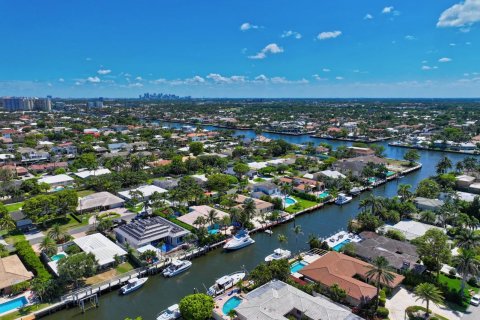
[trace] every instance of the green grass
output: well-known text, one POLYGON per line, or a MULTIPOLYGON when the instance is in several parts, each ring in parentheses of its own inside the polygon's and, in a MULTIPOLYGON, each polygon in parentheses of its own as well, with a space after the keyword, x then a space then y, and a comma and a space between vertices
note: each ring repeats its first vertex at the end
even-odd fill
POLYGON ((265 181, 265 179, 261 178, 256 178, 252 181, 257 182, 261 182, 265 181))
POLYGON ((126 273, 129 271, 133 270, 134 268, 129 262, 125 262, 119 265, 115 268, 116 271, 121 274, 126 273))
MULTIPOLYGON (((459 291, 461 287, 461 280, 456 278, 450 278, 444 274, 440 274, 439 278, 439 282, 441 283, 445 283, 449 288, 454 290, 459 291)), ((474 290, 477 294, 479 290, 479 288, 470 286, 468 283, 465 283, 465 288, 467 295, 469 290, 474 290)))
POLYGON ((77 191, 77 194, 79 198, 82 197, 84 197, 92 194, 96 192, 92 190, 80 190, 82 191, 77 191))
POLYGON ((295 196, 290 196, 293 198, 297 201, 297 204, 290 205, 290 206, 285 209, 286 212, 291 213, 295 213, 305 209, 309 208, 318 204, 318 203, 312 201, 306 200, 300 198, 295 196))
POLYGON ((5 207, 8 211, 9 212, 14 212, 20 210, 21 207, 23 206, 24 202, 19 202, 17 203, 9 204, 5 205, 5 207))
POLYGON ((141 212, 141 211, 143 207, 143 202, 140 202, 142 203, 138 203, 136 206, 132 206, 130 205, 126 206, 128 210, 132 212, 137 213, 141 212))
POLYGON ((0 320, 12 320, 29 315, 31 313, 42 309, 49 306, 51 304, 45 303, 41 303, 22 308, 16 311, 0 317, 0 320))
POLYGON ((5 241, 9 244, 14 244, 21 241, 26 240, 25 236, 17 231, 11 231, 11 232, 3 237, 5 241))
POLYGON ((43 231, 48 232, 51 228, 53 225, 58 224, 60 225, 67 230, 86 225, 88 224, 88 221, 91 215, 89 214, 78 215, 76 216, 82 220, 80 224, 72 215, 68 214, 66 217, 62 217, 54 219, 51 220, 46 222, 46 228, 43 227, 43 225, 39 225, 39 228, 43 231))

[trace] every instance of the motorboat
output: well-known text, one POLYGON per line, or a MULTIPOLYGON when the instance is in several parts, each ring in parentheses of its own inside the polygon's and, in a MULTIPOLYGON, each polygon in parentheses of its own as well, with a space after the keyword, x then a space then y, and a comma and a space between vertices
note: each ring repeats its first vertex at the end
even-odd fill
POLYGON ((175 320, 181 317, 180 309, 178 304, 174 304, 163 311, 159 314, 157 315, 156 320, 175 320))
POLYGON ((171 263, 162 273, 164 277, 172 277, 181 273, 187 270, 192 266, 192 262, 187 260, 182 260, 174 259, 171 263))
POLYGON ((335 201, 335 204, 339 205, 343 205, 352 201, 352 197, 346 195, 342 193, 340 193, 335 201))
POLYGON ((265 261, 268 262, 275 260, 286 259, 287 259, 291 257, 291 253, 289 250, 285 250, 280 248, 278 248, 274 250, 274 252, 266 257, 265 256, 265 261))
POLYGON ((207 294, 214 297, 219 295, 223 293, 227 290, 231 288, 238 283, 244 279, 246 275, 246 272, 240 271, 222 277, 216 280, 214 285, 213 285, 207 290, 207 294))
POLYGON ((120 294, 121 294, 125 295, 134 291, 138 289, 142 286, 144 285, 144 284, 148 279, 148 277, 144 277, 146 278, 133 278, 129 279, 126 285, 125 285, 120 288, 120 294))
POLYGON ((362 188, 356 187, 352 188, 349 192, 352 196, 356 196, 360 194, 362 190, 360 189, 362 188))
POLYGON ((266 229, 264 232, 270 235, 274 234, 272 233, 274 232, 270 229, 266 229))
POLYGON ((254 243, 255 243, 255 239, 254 241, 249 235, 247 230, 241 230, 230 240, 225 244, 223 248, 226 250, 236 250, 245 247, 254 243))

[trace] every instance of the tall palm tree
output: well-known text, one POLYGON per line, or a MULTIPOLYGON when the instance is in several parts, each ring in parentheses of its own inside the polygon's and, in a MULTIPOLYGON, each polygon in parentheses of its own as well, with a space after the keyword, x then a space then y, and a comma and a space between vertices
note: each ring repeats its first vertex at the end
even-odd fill
POLYGON ((243 208, 242 212, 245 218, 245 223, 247 223, 251 220, 254 215, 256 211, 256 207, 255 202, 251 199, 247 199, 243 204, 243 208))
POLYGON ((212 209, 208 212, 206 219, 211 227, 212 226, 213 226, 219 222, 218 214, 216 210, 212 209))
POLYGON ((67 236, 67 234, 60 224, 54 224, 47 234, 49 238, 50 238, 56 242, 60 242, 64 240, 67 236))
POLYGON ((415 294, 419 297, 415 300, 419 301, 418 300, 426 301, 426 305, 427 311, 426 310, 427 319, 430 313, 429 309, 429 305, 430 301, 437 305, 442 304, 444 299, 441 290, 437 288, 434 284, 426 282, 427 283, 422 283, 416 286, 415 289, 415 294))
POLYGON ((202 216, 198 216, 200 217, 197 217, 193 223, 193 225, 197 226, 198 230, 199 229, 203 228, 206 223, 206 219, 202 216))
POLYGON ((51 237, 47 236, 43 238, 40 244, 40 249, 45 252, 48 256, 52 256, 56 254, 57 252, 57 247, 56 243, 51 237))
POLYGON ((465 250, 469 250, 474 248, 480 246, 480 236, 474 230, 468 229, 463 229, 456 237, 457 243, 458 247, 459 247, 465 250))
POLYGON ((406 201, 410 200, 413 195, 413 194, 410 189, 413 187, 409 184, 400 184, 398 187, 397 193, 402 199, 402 200, 406 201))
POLYGON ((232 222, 239 222, 241 214, 241 213, 240 209, 233 207, 235 208, 231 208, 229 215, 230 214, 231 223, 232 222))
POLYGON ((465 279, 470 276, 477 276, 479 272, 480 263, 477 259, 474 251, 470 249, 463 249, 458 256, 454 257, 454 261, 457 266, 458 270, 462 276, 461 289, 461 294, 463 298, 465 287, 465 279))
POLYGON ((436 219, 436 215, 433 211, 429 210, 425 210, 420 213, 420 217, 421 221, 432 224, 435 223, 436 219))
POLYGON ((293 227, 292 230, 294 232, 295 236, 296 244, 298 243, 298 236, 301 234, 303 234, 302 230, 301 225, 297 225, 293 227))
POLYGON ((446 173, 448 169, 452 168, 452 164, 451 160, 447 157, 445 156, 438 162, 436 166, 437 172, 438 174, 442 174, 446 173))
POLYGON ((282 234, 279 234, 277 238, 280 243, 283 244, 288 242, 288 237, 287 239, 286 235, 282 234))
POLYGON ((10 230, 15 228, 16 226, 15 222, 8 212, 6 214, 0 215, 0 229, 3 230, 10 230))
POLYGON ((379 301, 378 297, 381 284, 388 285, 394 281, 395 275, 390 270, 389 263, 386 258, 382 256, 379 256, 373 260, 372 264, 366 274, 367 279, 375 279, 375 282, 377 290, 377 296, 375 310, 378 310, 379 301))
POLYGON ((384 206, 384 199, 381 197, 377 197, 372 193, 365 199, 363 199, 360 203, 360 207, 365 209, 369 207, 370 207, 371 213, 374 215, 379 215, 379 213, 383 210, 384 206))
POLYGON ((226 236, 227 229, 230 224, 231 224, 231 220, 230 217, 225 215, 221 219, 221 223, 224 229, 225 234, 226 236))

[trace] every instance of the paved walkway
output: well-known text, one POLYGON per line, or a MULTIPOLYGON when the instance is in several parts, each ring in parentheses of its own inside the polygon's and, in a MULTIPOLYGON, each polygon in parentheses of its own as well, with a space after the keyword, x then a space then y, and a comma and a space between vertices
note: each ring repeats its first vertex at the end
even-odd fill
MULTIPOLYGON (((392 298, 387 300, 386 304, 386 308, 390 310, 389 318, 392 320, 405 320, 405 309, 410 306, 417 305, 426 307, 425 303, 420 300, 417 301, 417 296, 403 288, 401 288, 392 298)), ((432 312, 438 314, 447 318, 450 320, 459 320, 463 315, 463 313, 451 310, 445 307, 441 306, 439 307, 432 303, 431 302, 429 307, 432 312)))

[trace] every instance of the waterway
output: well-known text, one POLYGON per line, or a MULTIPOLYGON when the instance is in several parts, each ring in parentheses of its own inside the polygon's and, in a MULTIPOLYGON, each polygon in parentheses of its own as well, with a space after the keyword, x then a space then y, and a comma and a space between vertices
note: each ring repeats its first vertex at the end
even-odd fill
MULTIPOLYGON (((174 278, 166 279, 159 275, 151 276, 143 288, 127 296, 120 296, 115 292, 107 293, 101 296, 99 308, 90 310, 83 314, 76 308, 61 311, 47 317, 48 320, 71 319, 91 320, 102 319, 117 319, 122 320, 127 317, 142 316, 144 320, 154 319, 160 311, 177 302, 186 295, 193 293, 194 289, 205 292, 205 287, 210 286, 218 277, 244 268, 251 270, 275 249, 281 246, 277 239, 277 234, 285 234, 289 240, 283 247, 295 252, 308 249, 307 241, 309 234, 314 234, 320 237, 326 237, 342 229, 346 229, 347 222, 358 214, 358 205, 360 200, 369 195, 367 191, 345 206, 329 205, 316 211, 297 217, 295 224, 301 225, 303 233, 296 238, 292 230, 293 222, 282 225, 274 229, 272 237, 264 232, 253 235, 256 243, 248 247, 228 254, 220 249, 215 250, 202 257, 193 260, 193 266, 189 271, 174 278)), ((410 184, 415 188, 420 181, 435 174, 435 166, 440 159, 446 155, 450 158, 453 164, 466 157, 466 155, 419 150, 420 161, 423 165, 422 169, 406 176, 402 179, 389 182, 371 191, 378 196, 390 197, 395 195, 399 184, 410 184)), ((350 145, 350 143, 314 138, 307 136, 293 136, 268 133, 263 133, 266 137, 274 139, 283 139, 291 143, 300 144, 310 142, 317 144, 324 142, 328 143, 336 147, 340 145, 350 145)), ((388 158, 402 159, 407 149, 388 146, 387 142, 381 142, 385 147, 385 153, 388 158)), ((234 135, 242 135, 248 138, 255 138, 255 133, 251 130, 236 130, 234 135)), ((216 127, 204 127, 208 130, 216 130, 216 127)), ((169 124, 178 128, 182 124, 169 124)))

